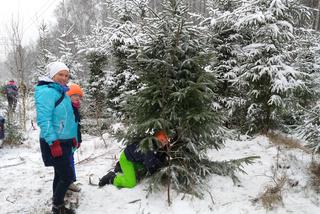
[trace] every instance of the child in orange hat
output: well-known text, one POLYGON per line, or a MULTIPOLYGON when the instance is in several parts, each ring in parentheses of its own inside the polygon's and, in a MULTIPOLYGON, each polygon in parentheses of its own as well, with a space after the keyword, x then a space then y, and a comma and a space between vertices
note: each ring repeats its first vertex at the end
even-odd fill
POLYGON ((136 139, 135 141, 128 145, 120 155, 119 161, 115 167, 114 171, 111 171, 102 177, 99 182, 99 186, 101 187, 107 184, 112 184, 118 187, 132 188, 136 186, 137 182, 141 177, 140 176, 147 173, 152 174, 154 173, 162 167, 166 165, 167 159, 165 148, 170 142, 169 138, 166 133, 162 129, 154 134, 154 138, 159 144, 152 149, 145 152, 142 152, 139 147, 140 139, 136 139))
POLYGON ((69 88, 69 90, 65 93, 71 98, 72 104, 74 107, 78 108, 80 107, 80 103, 81 99, 84 95, 84 94, 80 86, 76 84, 73 83, 68 86, 69 88))
MULTIPOLYGON (((79 148, 81 144, 82 140, 81 133, 81 127, 80 123, 81 117, 79 110, 81 102, 81 98, 85 95, 84 94, 80 86, 76 84, 73 83, 68 86, 69 88, 69 90, 65 93, 69 96, 70 96, 75 117, 75 120, 78 125, 77 130, 77 138, 76 142, 73 143, 77 145, 75 145, 74 148, 79 148)), ((74 162, 74 153, 76 149, 74 149, 72 154, 70 158, 71 158, 71 161, 74 172, 74 183, 76 180, 76 176, 74 162)), ((69 186, 69 190, 76 192, 78 192, 81 190, 80 187, 79 187, 73 183, 69 186)))

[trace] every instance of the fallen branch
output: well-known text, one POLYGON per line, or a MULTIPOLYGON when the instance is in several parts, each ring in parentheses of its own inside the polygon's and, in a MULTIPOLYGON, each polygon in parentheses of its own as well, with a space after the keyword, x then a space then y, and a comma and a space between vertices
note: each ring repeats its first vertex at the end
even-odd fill
MULTIPOLYGON (((75 164, 75 165, 80 164, 86 163, 96 159, 97 158, 98 158, 107 154, 109 152, 106 152, 102 154, 94 157, 90 156, 76 163, 75 164)), ((115 158, 113 157, 105 157, 105 159, 109 159, 113 160, 115 158)))
POLYGON ((0 169, 11 167, 20 165, 25 163, 25 161, 21 161, 21 162, 14 164, 2 166, 0 166, 0 169))
POLYGON ((15 203, 15 201, 11 201, 8 199, 9 197, 8 195, 6 198, 6 202, 7 201, 13 204, 15 203))
POLYGON ((207 191, 210 196, 212 204, 215 205, 215 203, 213 197, 213 196, 210 191, 207 190, 207 191))
POLYGON ((141 201, 141 199, 137 199, 129 202, 128 203, 132 204, 133 203, 137 203, 135 202, 141 201))

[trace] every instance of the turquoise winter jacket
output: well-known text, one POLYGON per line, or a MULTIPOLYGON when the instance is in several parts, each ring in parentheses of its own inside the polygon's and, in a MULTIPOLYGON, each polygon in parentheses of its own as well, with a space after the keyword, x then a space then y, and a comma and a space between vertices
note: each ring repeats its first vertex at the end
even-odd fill
POLYGON ((62 86, 57 83, 52 82, 50 83, 42 84, 38 84, 35 88, 35 101, 37 117, 37 123, 41 130, 40 134, 40 138, 43 138, 50 145, 56 140, 64 140, 68 139, 77 138, 77 123, 75 122, 75 118, 70 98, 69 96, 65 96, 61 103, 55 107, 55 103, 57 102, 64 92, 62 86))

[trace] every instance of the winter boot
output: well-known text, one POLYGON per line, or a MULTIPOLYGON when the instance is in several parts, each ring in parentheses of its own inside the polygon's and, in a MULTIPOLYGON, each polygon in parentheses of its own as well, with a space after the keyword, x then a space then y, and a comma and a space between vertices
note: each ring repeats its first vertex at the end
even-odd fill
POLYGON ((107 184, 113 184, 114 179, 116 176, 115 172, 111 171, 109 172, 104 176, 100 179, 99 183, 99 187, 101 187, 107 184))
POLYGON ((74 183, 71 183, 69 187, 67 188, 71 191, 76 192, 80 192, 81 190, 81 188, 74 183))
POLYGON ((76 214, 74 213, 76 212, 71 209, 66 208, 64 205, 64 204, 57 206, 53 205, 52 210, 52 214, 76 214))

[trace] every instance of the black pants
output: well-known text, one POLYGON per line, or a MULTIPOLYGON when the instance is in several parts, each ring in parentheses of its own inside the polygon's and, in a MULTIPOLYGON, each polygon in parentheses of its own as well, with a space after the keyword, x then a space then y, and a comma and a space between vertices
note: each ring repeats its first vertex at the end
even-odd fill
POLYGON ((0 140, 4 139, 4 135, 5 137, 4 132, 4 124, 0 124, 0 140))
POLYGON ((54 158, 52 157, 49 145, 46 142, 42 137, 40 140, 40 145, 42 156, 45 166, 54 166, 53 193, 53 205, 58 206, 64 203, 64 197, 68 189, 69 185, 73 182, 75 175, 74 171, 72 167, 71 157, 72 153, 72 139, 64 140, 60 140, 60 144, 62 151, 62 157, 54 158))
POLYGON ((54 171, 53 190, 53 204, 57 206, 58 206, 64 203, 64 198, 69 186, 73 181, 74 173, 70 162, 66 163, 66 162, 61 163, 57 162, 59 163, 54 163, 54 171))
POLYGON ((17 98, 8 96, 7 98, 9 107, 10 112, 11 111, 15 111, 17 103, 17 98))

